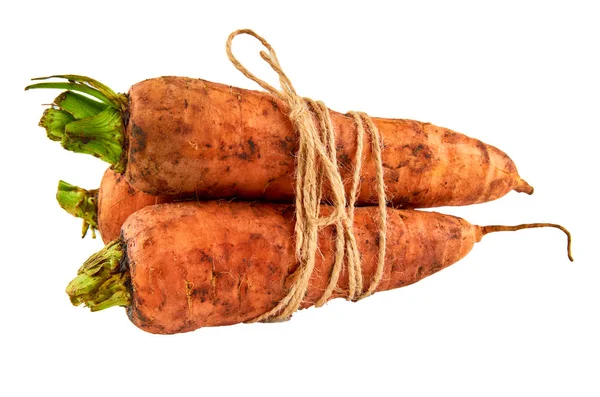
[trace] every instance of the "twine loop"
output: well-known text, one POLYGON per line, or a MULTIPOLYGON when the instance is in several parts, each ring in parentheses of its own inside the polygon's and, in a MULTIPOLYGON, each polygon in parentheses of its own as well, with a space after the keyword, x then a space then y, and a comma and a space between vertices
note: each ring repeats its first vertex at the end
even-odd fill
POLYGON ((348 112, 349 116, 353 117, 357 132, 357 145, 350 191, 347 199, 343 180, 337 163, 335 133, 328 109, 323 102, 301 97, 281 67, 274 49, 265 39, 250 29, 241 29, 231 33, 226 43, 226 49, 229 60, 240 72, 288 105, 290 118, 299 138, 299 146, 296 163, 295 204, 296 223, 295 227, 296 253, 299 265, 294 275, 294 281, 287 294, 274 308, 248 322, 286 320, 300 307, 309 287, 310 278, 314 269, 316 252, 318 247, 318 233, 320 229, 334 225, 336 232, 334 263, 327 287, 315 304, 318 308, 327 302, 337 287, 345 257, 349 279, 348 300, 357 301, 375 292, 383 276, 386 240, 386 202, 381 155, 382 142, 377 128, 369 116, 361 112, 348 112), (364 292, 360 253, 353 229, 355 205, 360 186, 360 176, 363 159, 363 143, 365 131, 370 134, 376 169, 376 179, 379 215, 379 246, 377 268, 368 288, 364 292), (248 71, 232 53, 231 47, 234 37, 246 34, 258 39, 268 52, 260 51, 261 58, 279 75, 280 91, 248 71), (323 198, 323 184, 329 185, 332 211, 327 216, 322 215, 320 204, 323 198))

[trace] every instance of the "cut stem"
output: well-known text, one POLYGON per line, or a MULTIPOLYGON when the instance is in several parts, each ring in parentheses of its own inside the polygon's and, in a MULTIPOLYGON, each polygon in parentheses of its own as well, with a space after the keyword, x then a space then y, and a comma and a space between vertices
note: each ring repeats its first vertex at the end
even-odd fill
POLYGON ((69 113, 76 119, 80 119, 94 116, 105 110, 107 106, 102 103, 90 98, 72 91, 65 91, 56 98, 53 103, 65 111, 69 113))
POLYGON ((120 112, 112 108, 107 108, 95 116, 74 121, 66 125, 61 143, 64 148, 71 151, 79 153, 90 154, 107 162, 112 165, 115 172, 119 173, 123 172, 125 168, 125 164, 122 160, 124 136, 122 120, 120 112))
POLYGON ((571 253, 571 243, 572 241, 570 232, 562 226, 557 224, 547 223, 530 223, 528 224, 522 224, 514 226, 494 225, 485 226, 481 227, 482 235, 484 235, 495 232, 506 231, 516 231, 518 230, 535 228, 550 227, 559 229, 565 233, 568 239, 567 244, 567 251, 569 260, 573 262, 574 260, 571 253))
POLYGON ((90 257, 79 270, 77 276, 68 284, 66 291, 73 305, 77 306, 83 303, 93 311, 99 311, 114 306, 129 306, 131 302, 131 294, 129 288, 130 278, 128 269, 121 269, 121 262, 124 256, 124 249, 119 238, 109 243, 100 251, 90 257))
POLYGON ((92 232, 92 238, 96 237, 95 231, 98 229, 97 211, 98 189, 88 191, 77 186, 72 185, 62 180, 59 181, 56 198, 60 206, 66 211, 72 215, 83 219, 82 232, 82 238, 86 236, 88 230, 91 228, 92 232))
POLYGON ((40 121, 38 125, 46 129, 47 136, 50 140, 57 141, 62 141, 66 125, 76 120, 71 114, 63 110, 52 108, 50 108, 45 110, 40 121))
POLYGON ((39 124, 46 129, 49 138, 60 142, 65 149, 76 152, 90 154, 103 160, 112 165, 115 172, 121 173, 125 170, 126 160, 123 150, 126 146, 125 129, 123 119, 127 111, 128 97, 123 94, 118 94, 103 84, 89 77, 74 75, 58 75, 33 79, 42 80, 53 78, 66 79, 67 81, 35 83, 24 89, 56 88, 68 90, 58 96, 54 101, 53 108, 46 111, 39 124))
POLYGON ((125 110, 127 103, 127 99, 126 95, 117 93, 105 85, 96 80, 86 76, 78 75, 69 75, 55 75, 44 77, 35 78, 31 80, 45 80, 54 78, 65 79, 72 83, 90 87, 94 89, 103 96, 108 99, 108 104, 112 104, 116 107, 122 110, 125 110))
POLYGON ((89 95, 96 98, 102 102, 108 105, 115 106, 103 94, 96 90, 85 85, 75 83, 55 82, 48 82, 44 83, 38 83, 27 86, 24 90, 45 88, 56 89, 64 89, 72 91, 78 91, 89 95))

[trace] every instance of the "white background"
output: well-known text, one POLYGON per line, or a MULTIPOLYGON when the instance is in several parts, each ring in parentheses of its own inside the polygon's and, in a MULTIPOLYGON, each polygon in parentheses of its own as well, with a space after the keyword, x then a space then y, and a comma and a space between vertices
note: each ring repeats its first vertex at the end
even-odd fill
MULTIPOLYGON (((1 395, 114 395, 147 396, 286 395, 524 396, 541 395, 600 396, 600 358, 598 228, 598 116, 600 107, 599 16, 592 1, 457 2, 403 2, 347 1, 335 6, 314 1, 290 2, 167 2, 6 2, 0 11, 2 145, 1 242, 1 395), (290 322, 212 328, 174 336, 149 335, 132 326, 121 308, 95 313, 72 306, 63 290, 82 262, 102 246, 101 240, 79 239, 80 221, 63 212, 53 198, 59 178, 87 188, 96 188, 106 165, 91 157, 70 153, 47 139, 37 124, 44 107, 59 93, 54 91, 23 92, 31 77, 64 73, 89 75, 124 93, 139 80, 164 75, 198 77, 256 90, 227 60, 223 45, 231 30, 250 27, 270 41, 300 94, 322 100, 337 111, 362 110, 376 116, 411 118, 446 126, 501 148, 514 159, 522 176, 536 188, 534 196, 512 193, 498 201, 469 207, 441 209, 477 224, 552 222, 564 224, 573 234, 575 264, 567 261, 564 234, 550 228, 487 236, 463 261, 410 287, 379 294, 357 304, 337 300, 322 308, 298 312, 290 322)), ((275 85, 276 81, 256 54, 260 46, 244 36, 235 42, 234 50, 249 68, 275 85)))

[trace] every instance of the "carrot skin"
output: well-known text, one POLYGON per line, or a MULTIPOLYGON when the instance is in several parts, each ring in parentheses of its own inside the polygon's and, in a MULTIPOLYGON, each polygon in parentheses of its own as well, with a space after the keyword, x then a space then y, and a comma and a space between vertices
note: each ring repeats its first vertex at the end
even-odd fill
MULTIPOLYGON (((128 140, 126 177, 133 186, 149 194, 194 195, 210 198, 237 197, 249 200, 259 199, 271 201, 292 202, 294 194, 293 180, 297 147, 297 135, 287 115, 286 105, 268 93, 242 89, 202 80, 177 77, 163 77, 140 82, 130 89, 129 119, 126 129, 128 140)), ((532 188, 520 178, 513 162, 505 153, 480 141, 441 127, 411 120, 372 118, 382 135, 383 146, 382 155, 387 197, 394 205, 407 208, 420 208, 450 205, 464 205, 494 200, 514 190, 532 193, 532 188)), ((356 144, 356 125, 351 117, 332 111, 331 116, 336 132, 337 159, 347 190, 355 161, 356 144)), ((358 204, 376 203, 375 178, 376 174, 369 137, 366 133, 361 187, 358 198, 358 204)))
MULTIPOLYGON (((131 278, 132 302, 128 309, 129 317, 135 325, 148 332, 166 334, 191 331, 200 327, 227 325, 249 321, 272 308, 285 296, 297 264, 294 248, 294 210, 290 205, 213 202, 187 202, 146 207, 130 216, 123 226, 123 240, 131 278)), ((466 255, 481 237, 480 229, 459 218, 432 212, 388 209, 387 250, 385 273, 378 290, 387 290, 409 285, 454 263, 466 255)), ((362 256, 362 266, 366 289, 376 269, 378 244, 377 208, 365 207, 356 209, 354 229, 362 256)), ((333 265, 334 245, 334 227, 322 229, 319 238, 319 253, 303 308, 313 305, 324 291, 333 265)), ((338 291, 331 298, 346 297, 348 293, 348 277, 345 271, 341 274, 338 291)))
POLYGON ((147 206, 174 201, 178 198, 169 196, 153 196, 142 192, 130 185, 122 175, 116 173, 111 169, 107 169, 103 176, 98 193, 98 229, 105 244, 119 237, 121 232, 121 228, 126 219, 134 212, 147 206))

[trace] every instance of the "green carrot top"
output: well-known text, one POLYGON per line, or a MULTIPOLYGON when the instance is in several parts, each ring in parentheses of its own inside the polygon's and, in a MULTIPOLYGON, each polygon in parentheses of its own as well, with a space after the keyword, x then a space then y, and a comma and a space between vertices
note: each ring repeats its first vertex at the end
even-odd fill
POLYGON ((61 89, 67 90, 53 100, 52 107, 45 111, 40 121, 39 125, 45 128, 49 139, 60 142, 65 149, 76 152, 90 154, 111 164, 116 172, 123 172, 126 164, 124 153, 125 142, 124 119, 127 111, 128 97, 124 94, 118 94, 103 84, 89 77, 74 75, 56 75, 32 79, 37 80, 57 79, 66 81, 36 83, 26 87, 25 90, 42 88, 61 89))
POLYGON ((56 198, 60 206, 66 211, 72 215, 83 219, 82 234, 83 239, 91 227, 92 234, 92 238, 96 237, 95 232, 98 228, 98 221, 97 217, 98 209, 98 189, 92 190, 86 190, 77 186, 72 185, 62 180, 59 181, 56 198))

